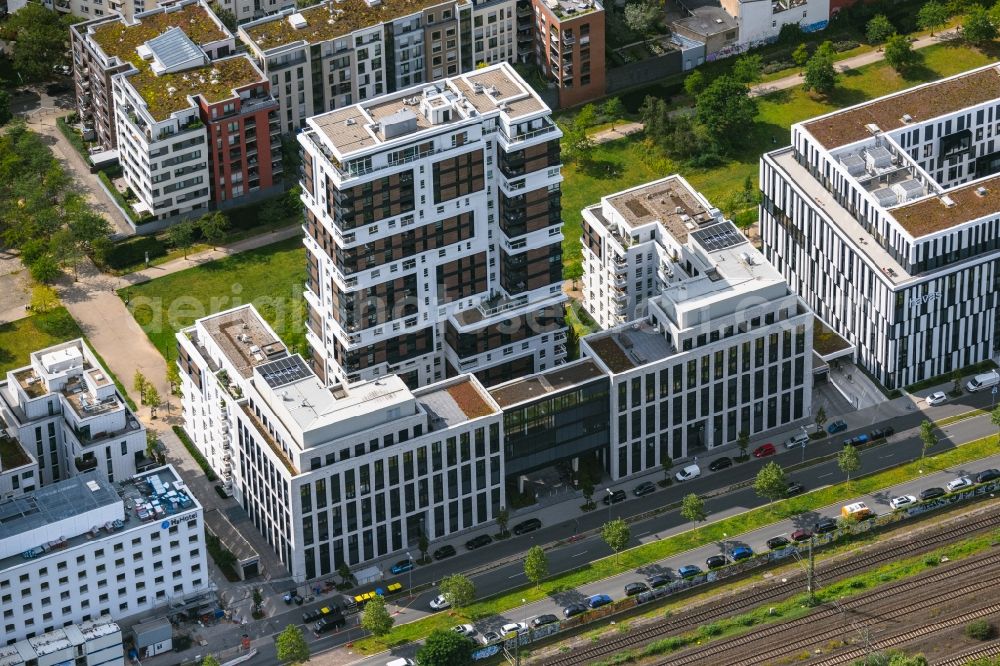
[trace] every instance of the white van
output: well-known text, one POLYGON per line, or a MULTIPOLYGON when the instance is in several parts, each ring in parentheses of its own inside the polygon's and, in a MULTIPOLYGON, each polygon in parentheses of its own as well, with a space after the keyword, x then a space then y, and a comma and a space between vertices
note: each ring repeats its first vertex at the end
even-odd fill
POLYGON ((393 660, 386 663, 386 666, 414 666, 414 661, 410 659, 406 658, 399 658, 393 660))
POLYGON ((785 443, 785 448, 789 449, 805 445, 809 440, 807 433, 800 432, 789 438, 785 443))
POLYGON ((967 383, 966 387, 969 392, 975 392, 994 387, 1000 383, 1000 374, 996 370, 986 373, 977 375, 967 383))

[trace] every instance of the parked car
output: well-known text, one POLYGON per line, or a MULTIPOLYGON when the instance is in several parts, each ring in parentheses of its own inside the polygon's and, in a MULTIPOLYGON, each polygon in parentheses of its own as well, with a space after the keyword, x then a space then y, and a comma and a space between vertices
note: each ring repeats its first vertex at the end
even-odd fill
POLYGON ((462 624, 454 626, 451 630, 456 633, 463 636, 470 637, 475 635, 477 631, 473 625, 469 624, 462 624))
POLYGON ((316 634, 322 634, 346 626, 346 620, 342 614, 334 613, 321 619, 314 624, 313 629, 316 634))
POLYGON ((934 406, 942 404, 947 401, 947 395, 942 391, 939 391, 932 393, 926 397, 925 401, 928 406, 934 406))
POLYGON ((584 604, 580 603, 573 603, 563 608, 563 613, 566 618, 570 618, 575 616, 581 614, 585 613, 588 609, 584 604))
POLYGON ((609 493, 605 493, 602 500, 605 505, 610 505, 619 503, 627 500, 627 493, 623 490, 616 490, 609 493))
POLYGON ((541 521, 537 518, 533 518, 514 525, 512 532, 516 535, 520 535, 540 529, 542 525, 541 521))
POLYGON ((587 604, 592 610, 612 603, 611 597, 605 594, 599 594, 591 596, 587 601, 587 604))
POLYGON ((648 591, 650 586, 643 582, 631 582, 626 584, 624 588, 625 595, 628 597, 633 596, 648 591))
POLYGON ((492 643, 500 640, 501 636, 495 631, 488 631, 481 634, 481 641, 484 645, 492 643))
POLYGON ((386 666, 415 666, 415 662, 411 659, 407 658, 398 658, 393 660, 386 663, 386 666))
POLYGON ((803 493, 805 491, 805 487, 801 484, 797 482, 792 481, 788 483, 786 490, 786 496, 791 496, 803 493))
POLYGON ((808 529, 804 528, 799 528, 791 533, 791 540, 798 542, 809 540, 813 535, 812 531, 808 529))
POLYGON ((730 555, 734 561, 739 561, 753 557, 754 554, 752 548, 745 546, 737 546, 732 551, 730 555))
POLYGON ((923 501, 940 497, 946 494, 945 490, 939 487, 931 487, 926 489, 925 489, 919 493, 919 499, 923 501))
POLYGON ((733 462, 731 458, 727 456, 723 456, 712 461, 709 465, 710 471, 718 471, 732 466, 733 462))
POLYGON ((788 539, 781 536, 768 539, 766 543, 767 547, 771 550, 777 550, 785 547, 790 543, 788 539))
POLYGON ((865 502, 853 502, 841 507, 841 517, 846 520, 859 521, 872 517, 875 515, 865 502))
POLYGON ((696 464, 692 464, 686 466, 681 470, 675 474, 675 479, 680 482, 690 480, 699 477, 701 473, 700 467, 696 464))
POLYGON ((691 578, 702 574, 702 570, 698 566, 694 565, 685 565, 676 570, 680 578, 685 579, 691 578))
POLYGON ((1000 470, 994 469, 991 468, 983 471, 978 474, 976 478, 976 483, 984 483, 1000 478, 1000 470))
POLYGON ((302 619, 304 624, 310 624, 322 619, 324 617, 337 612, 336 608, 332 609, 328 607, 324 607, 305 612, 302 619))
POLYGON ((656 486, 653 482, 647 481, 636 486, 633 490, 634 496, 639 497, 644 496, 652 493, 656 491, 656 486))
POLYGON ((453 546, 449 545, 445 545, 437 549, 433 553, 433 558, 436 560, 440 560, 456 555, 456 550, 453 546))
POLYGON ((444 595, 439 595, 432 599, 429 603, 430 608, 436 611, 443 610, 450 608, 451 604, 444 595))
POLYGON ((706 566, 711 569, 719 568, 728 564, 727 558, 723 555, 714 555, 706 558, 706 566))
POLYGON ((843 446, 858 446, 865 443, 869 442, 869 436, 863 433, 849 439, 843 441, 843 446))
POLYGON ((917 498, 912 495, 901 495, 890 500, 889 504, 892 509, 899 509, 917 503, 917 498))
POLYGON ((777 452, 773 444, 767 443, 756 448, 753 452, 753 457, 761 458, 773 455, 777 452))
POLYGON ((465 545, 468 550, 474 550, 492 543, 492 538, 488 535, 484 534, 467 541, 465 545))
POLYGON ((830 424, 827 428, 827 432, 832 435, 847 430, 848 426, 844 420, 837 420, 830 424))
POLYGON ((831 518, 821 518, 814 526, 814 534, 823 534, 835 531, 837 528, 837 521, 831 518))
POLYGON ((529 626, 524 622, 514 622, 505 624, 499 629, 499 634, 504 635, 514 633, 520 634, 527 630, 529 626))
POLYGON ((789 449, 803 446, 808 443, 809 439, 808 434, 801 432, 790 437, 785 443, 785 448, 789 449))
POLYGON ((881 439, 885 439, 894 434, 894 427, 890 426, 873 430, 870 434, 870 438, 872 441, 881 439))
POLYGON ((647 578, 647 582, 650 588, 654 589, 668 585, 671 581, 671 577, 666 574, 656 574, 647 578))
POLYGON ((970 392, 976 392, 991 389, 1000 383, 1000 374, 995 369, 987 373, 979 374, 972 378, 966 385, 966 389, 970 392))
POLYGON ((947 487, 948 492, 954 492, 973 485, 973 481, 967 476, 960 476, 948 482, 947 487))
POLYGON ((412 559, 408 559, 406 560, 402 560, 393 565, 390 570, 393 575, 396 575, 410 571, 414 568, 414 563, 412 559))
POLYGON ((543 614, 533 619, 530 624, 531 624, 532 628, 536 628, 550 624, 555 623, 559 621, 557 616, 553 614, 543 614))

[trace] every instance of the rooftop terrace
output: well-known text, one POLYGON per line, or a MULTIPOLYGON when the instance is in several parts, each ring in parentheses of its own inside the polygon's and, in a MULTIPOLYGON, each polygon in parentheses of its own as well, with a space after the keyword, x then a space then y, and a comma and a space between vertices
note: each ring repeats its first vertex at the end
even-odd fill
POLYGON ((631 323, 610 331, 593 334, 584 338, 592 350, 613 373, 618 374, 673 355, 675 351, 670 341, 666 339, 662 333, 656 331, 645 321, 631 323))
POLYGON ((616 210, 626 224, 633 228, 656 222, 660 222, 681 245, 686 242, 689 232, 696 230, 700 226, 715 222, 715 217, 689 186, 676 175, 608 197, 606 202, 616 210))
MULTIPOLYGON (((6 471, 15 469, 33 462, 31 458, 24 449, 17 438, 11 436, 5 432, 0 431, 0 471, 6 471)), ((4 423, 0 422, 0 428, 6 427, 4 423)))
POLYGON ((225 39, 230 36, 220 28, 215 19, 203 6, 197 3, 192 3, 168 11, 156 10, 146 15, 137 16, 136 23, 129 25, 122 20, 114 20, 94 26, 91 37, 101 48, 107 56, 136 64, 143 61, 137 52, 139 46, 174 27, 180 27, 195 44, 203 45, 225 39))
POLYGON ((466 377, 462 377, 457 381, 446 386, 432 386, 429 391, 415 393, 414 396, 429 415, 429 428, 431 432, 495 413, 496 411, 481 391, 477 382, 466 377))
POLYGON ((368 28, 422 11, 428 8, 443 4, 452 5, 454 1, 430 0, 384 0, 373 7, 363 0, 340 0, 336 2, 325 2, 302 9, 290 14, 281 14, 254 23, 242 29, 253 44, 263 51, 298 42, 313 44, 333 40, 361 29, 368 28), (291 17, 295 17, 297 27, 293 26, 291 17))
POLYGON ((910 123, 921 122, 1000 98, 1000 70, 997 65, 989 65, 985 67, 942 80, 921 85, 902 92, 835 112, 803 124, 803 128, 828 149, 859 141, 873 135, 869 125, 875 125, 882 132, 894 130, 910 123), (909 120, 903 120, 904 115, 909 116, 909 120))
POLYGON ((525 401, 534 400, 547 394, 566 390, 607 375, 591 359, 584 359, 577 362, 559 366, 547 372, 531 375, 491 388, 489 392, 497 403, 504 409, 525 401))
MULTIPOLYGON (((0 540, 8 539, 49 524, 75 517, 104 506, 115 504, 121 501, 114 489, 99 473, 87 473, 41 487, 29 494, 0 502, 0 540)), ((25 550, 34 544, 24 544, 25 550)))
POLYGON ((254 367, 287 355, 287 351, 284 345, 263 321, 251 306, 248 306, 207 317, 199 321, 207 334, 217 345, 243 378, 251 378, 254 367))

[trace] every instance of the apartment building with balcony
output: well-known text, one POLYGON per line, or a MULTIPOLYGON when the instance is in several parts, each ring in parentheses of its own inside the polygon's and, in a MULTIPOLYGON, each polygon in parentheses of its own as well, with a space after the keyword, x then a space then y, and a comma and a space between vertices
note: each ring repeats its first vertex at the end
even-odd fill
POLYGON ((1000 166, 1000 69, 991 65, 792 125, 792 146, 763 155, 761 166, 761 231, 764 254, 823 321, 853 346, 854 360, 887 388, 899 388, 993 358, 1000 349, 1000 166))
MULTIPOLYGON (((7 645, 34 638, 73 623, 121 621, 161 607, 181 605, 212 590, 206 560, 202 508, 171 466, 164 466, 111 483, 98 469, 47 485, 26 494, 0 502, 0 623, 3 627, 3 642, 7 645)), ((101 652, 101 645, 93 645, 95 652, 101 652)))
POLYGON ((251 305, 199 319, 193 326, 178 333, 178 363, 181 371, 185 423, 197 446, 223 474, 230 492, 242 505, 293 576, 308 580, 333 574, 341 563, 355 566, 414 548, 422 534, 433 540, 491 522, 504 503, 500 409, 474 377, 463 375, 411 392, 399 378, 391 375, 353 384, 326 383, 297 355, 290 355, 251 305))
POLYGON ((351 383, 397 373, 411 386, 420 386, 460 373, 475 373, 486 385, 556 366, 565 358, 562 306, 559 132, 546 106, 508 65, 504 63, 311 118, 299 139, 304 151, 302 195, 306 210, 308 337, 317 374, 326 381, 351 383))
POLYGON ((678 460, 737 441, 740 431, 754 436, 808 417, 811 409, 813 316, 785 281, 741 233, 682 178, 675 175, 602 198, 601 203, 583 210, 584 306, 608 330, 581 338, 581 353, 609 374, 611 425, 608 470, 615 479, 658 467, 665 456, 678 460))
POLYGON ((92 130, 94 139, 106 150, 115 150, 117 146, 116 118, 112 82, 113 77, 132 68, 141 58, 137 51, 141 44, 175 28, 181 28, 186 36, 211 59, 227 57, 235 52, 235 41, 233 36, 202 0, 181 0, 164 7, 158 7, 135 15, 111 16, 78 23, 70 27, 70 36, 78 114, 86 130, 92 130))
POLYGON ((7 372, 6 381, 0 382, 0 414, 6 424, 6 436, 0 446, 9 452, 17 442, 21 450, 15 457, 22 464, 15 467, 34 473, 22 476, 19 487, 11 491, 23 491, 48 484, 94 470, 112 482, 129 478, 152 462, 145 457, 146 430, 118 392, 109 374, 81 338, 31 353, 29 365, 7 372))
MULTIPOLYGON (((560 109, 575 106, 605 96, 605 19, 603 6, 596 0, 531 0, 533 15, 534 60, 544 76, 556 84, 560 109)), ((524 24, 519 24, 518 53, 522 52, 521 36, 524 24)))
POLYGON ((239 36, 270 81, 272 90, 279 101, 282 131, 290 133, 305 126, 306 118, 400 90, 470 71, 479 65, 514 59, 514 0, 474 3, 463 0, 407 0, 403 2, 384 3, 368 0, 344 0, 337 2, 326 2, 301 9, 291 8, 239 27, 239 36))

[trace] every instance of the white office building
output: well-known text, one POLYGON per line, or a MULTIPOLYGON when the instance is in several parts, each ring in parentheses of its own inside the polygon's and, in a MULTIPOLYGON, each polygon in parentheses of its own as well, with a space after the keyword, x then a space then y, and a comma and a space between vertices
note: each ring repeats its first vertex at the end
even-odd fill
POLYGON ((23 490, 29 479, 34 480, 31 486, 37 487, 95 469, 111 482, 127 479, 152 461, 145 458, 146 430, 118 392, 110 376, 81 338, 31 353, 30 365, 7 372, 6 381, 0 383, 0 411, 7 430, 7 440, 19 442, 22 455, 14 453, 23 464, 26 457, 31 457, 38 471, 21 479, 21 489, 11 487, 11 491, 23 490))
POLYGON ((584 209, 583 225, 585 306, 597 320, 611 329, 581 339, 581 352, 610 374, 610 461, 605 461, 613 479, 658 467, 664 456, 677 460, 736 441, 742 431, 753 437, 809 416, 811 410, 813 318, 782 277, 743 236, 679 176, 672 176, 603 198, 600 204, 584 209))
POLYGON ((990 359, 1000 348, 1000 172, 1000 69, 991 65, 796 124, 792 128, 792 146, 764 155, 761 165, 761 231, 765 255, 823 321, 852 345, 856 362, 887 388, 898 388, 990 359))
POLYGON ((196 444, 224 476, 229 488, 292 574, 310 579, 334 573, 341 562, 354 566, 395 553, 404 558, 424 533, 431 541, 492 521, 504 501, 500 408, 473 376, 460 376, 413 392, 395 375, 358 383, 326 386, 298 355, 291 355, 250 305, 199 319, 195 325, 178 333, 185 422, 196 444))
POLYGON ((310 118, 309 129, 298 137, 304 149, 303 201, 305 205, 309 274, 305 296, 310 311, 307 332, 318 374, 330 382, 368 380, 394 372, 412 386, 420 386, 461 373, 474 373, 486 385, 557 366, 565 359, 563 312, 559 133, 548 108, 507 62, 310 118))
POLYGON ((33 492, 0 502, 0 611, 4 642, 9 644, 50 632, 69 623, 84 623, 97 618, 119 621, 210 589, 205 550, 202 509, 171 466, 145 472, 113 485, 95 471, 43 486, 33 492))
POLYGON ((61 664, 72 664, 76 666, 125 666, 125 659, 121 630, 115 622, 103 617, 75 624, 70 624, 35 637, 15 642, 10 642, 0 647, 0 666, 47 666, 61 664))

